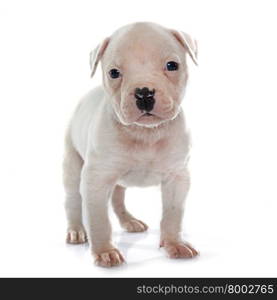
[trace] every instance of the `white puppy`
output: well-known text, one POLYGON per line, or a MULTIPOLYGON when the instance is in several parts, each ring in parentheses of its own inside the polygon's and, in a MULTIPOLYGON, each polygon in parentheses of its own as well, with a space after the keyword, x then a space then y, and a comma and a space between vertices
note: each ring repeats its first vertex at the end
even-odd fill
POLYGON ((81 101, 72 119, 67 133, 64 166, 64 183, 66 194, 66 211, 68 222, 67 243, 84 243, 88 239, 97 263, 102 266, 112 266, 121 264, 124 260, 121 254, 113 245, 111 239, 111 226, 108 216, 108 204, 111 197, 114 210, 123 228, 130 232, 141 232, 147 230, 147 225, 137 219, 126 210, 124 203, 124 195, 126 187, 133 186, 141 187, 161 184, 163 209, 161 224, 161 244, 172 258, 194 257, 198 252, 181 240, 181 229, 184 201, 188 192, 190 181, 187 165, 190 142, 180 105, 185 92, 188 75, 186 59, 187 53, 196 64, 197 50, 196 42, 187 34, 168 29, 152 23, 135 23, 119 29, 110 37, 105 39, 91 54, 91 66, 93 75, 100 60, 102 63, 103 85, 89 92, 81 101))

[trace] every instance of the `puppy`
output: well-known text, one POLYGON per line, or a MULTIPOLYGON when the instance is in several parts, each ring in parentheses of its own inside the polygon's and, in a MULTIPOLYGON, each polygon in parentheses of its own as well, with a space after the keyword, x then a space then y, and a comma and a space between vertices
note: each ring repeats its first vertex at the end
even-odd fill
POLYGON ((154 185, 161 185, 163 210, 161 225, 160 245, 165 248, 170 258, 187 258, 196 256, 197 252, 193 247, 182 241, 181 230, 184 203, 189 189, 190 178, 187 166, 190 143, 183 113, 180 105, 185 93, 188 76, 187 55, 197 64, 197 44, 189 35, 151 23, 135 23, 121 28, 110 37, 106 38, 90 55, 92 77, 100 60, 102 64, 103 85, 89 92, 81 101, 74 114, 67 131, 64 164, 64 184, 66 195, 65 205, 68 223, 67 242, 74 244, 83 243, 89 240, 91 249, 98 265, 108 267, 122 264, 124 259, 119 250, 114 247, 111 240, 111 226, 108 215, 108 205, 110 198, 115 212, 123 228, 129 232, 144 232, 148 226, 128 212, 124 204, 124 196, 126 188, 132 186, 144 187, 154 185))

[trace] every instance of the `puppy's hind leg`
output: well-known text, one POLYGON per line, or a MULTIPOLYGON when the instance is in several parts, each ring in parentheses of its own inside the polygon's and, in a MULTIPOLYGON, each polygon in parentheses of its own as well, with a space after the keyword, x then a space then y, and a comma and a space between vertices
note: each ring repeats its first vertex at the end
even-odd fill
POLYGON ((122 227, 128 231, 129 232, 141 232, 145 231, 149 228, 146 224, 132 216, 127 210, 124 203, 125 195, 125 188, 121 186, 117 185, 115 186, 112 196, 112 203, 115 213, 117 216, 122 227))
POLYGON ((78 244, 87 242, 87 237, 82 221, 82 199, 79 191, 80 185, 80 175, 83 164, 83 160, 74 148, 72 144, 71 140, 69 136, 67 136, 65 146, 65 155, 63 165, 63 178, 66 197, 65 204, 65 208, 67 219, 68 224, 66 242, 72 244, 78 244))

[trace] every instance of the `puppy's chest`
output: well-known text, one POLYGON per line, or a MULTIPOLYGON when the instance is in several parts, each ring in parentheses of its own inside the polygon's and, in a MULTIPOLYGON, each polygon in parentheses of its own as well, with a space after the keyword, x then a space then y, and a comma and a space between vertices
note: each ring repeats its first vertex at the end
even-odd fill
POLYGON ((154 149, 145 149, 142 151, 131 152, 129 158, 131 163, 130 168, 122 177, 118 183, 126 187, 129 186, 146 186, 159 185, 163 179, 164 175, 172 170, 176 164, 180 164, 185 157, 184 153, 179 153, 172 151, 168 148, 154 149))

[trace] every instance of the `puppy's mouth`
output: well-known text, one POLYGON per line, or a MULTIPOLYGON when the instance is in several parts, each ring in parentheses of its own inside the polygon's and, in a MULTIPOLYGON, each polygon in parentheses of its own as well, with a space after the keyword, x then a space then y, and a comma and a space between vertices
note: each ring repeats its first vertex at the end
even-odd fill
POLYGON ((143 124, 153 124, 160 123, 162 119, 157 115, 154 113, 142 111, 142 113, 138 118, 136 121, 136 123, 143 124))
POLYGON ((142 115, 143 116, 155 116, 152 114, 147 112, 142 115))
POLYGON ((147 118, 151 119, 155 118, 159 118, 160 119, 160 117, 159 117, 155 114, 150 112, 144 111, 142 111, 142 113, 139 117, 139 119, 143 118, 143 119, 147 118))

